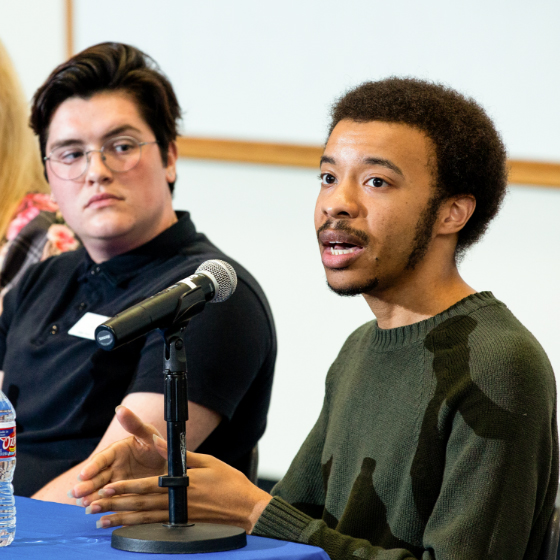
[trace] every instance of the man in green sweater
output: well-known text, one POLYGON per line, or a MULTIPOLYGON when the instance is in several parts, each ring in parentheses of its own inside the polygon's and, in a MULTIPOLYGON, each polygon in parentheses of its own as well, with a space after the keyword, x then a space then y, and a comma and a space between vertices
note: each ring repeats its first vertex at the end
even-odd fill
MULTIPOLYGON (((537 558, 555 501, 558 479, 558 450, 555 378, 543 348, 502 303, 489 292, 477 292, 460 277, 456 264, 466 249, 479 239, 498 210, 507 185, 505 149, 489 118, 475 102, 441 86, 411 79, 391 79, 362 85, 343 96, 333 108, 330 133, 321 162, 321 186, 314 215, 321 256, 330 288, 341 295, 362 294, 377 319, 360 327, 349 337, 327 375, 324 405, 318 420, 286 474, 270 495, 250 483, 242 474, 211 457, 188 452, 190 520, 220 522, 242 526, 254 534, 321 546, 331 558, 428 559, 537 558)), ((137 472, 121 463, 155 461, 143 474, 156 474, 165 467, 154 459, 154 448, 165 454, 165 443, 160 439, 151 440, 153 431, 125 409, 117 415, 135 437, 114 445, 85 467, 72 493, 92 512, 117 511, 100 519, 103 527, 167 519, 167 496, 154 478, 135 480, 137 472)))

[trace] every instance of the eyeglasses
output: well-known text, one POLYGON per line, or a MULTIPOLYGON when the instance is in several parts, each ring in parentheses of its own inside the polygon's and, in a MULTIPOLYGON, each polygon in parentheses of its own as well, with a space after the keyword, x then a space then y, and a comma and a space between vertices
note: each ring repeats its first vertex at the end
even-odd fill
POLYGON ((92 153, 99 152, 103 161, 107 168, 116 173, 128 172, 140 162, 142 145, 157 144, 157 141, 141 142, 132 137, 126 136, 119 136, 107 140, 99 150, 89 150, 85 151, 83 147, 76 145, 62 146, 53 150, 48 157, 43 158, 49 163, 51 171, 59 178, 63 180, 75 180, 80 178, 88 169, 92 153))

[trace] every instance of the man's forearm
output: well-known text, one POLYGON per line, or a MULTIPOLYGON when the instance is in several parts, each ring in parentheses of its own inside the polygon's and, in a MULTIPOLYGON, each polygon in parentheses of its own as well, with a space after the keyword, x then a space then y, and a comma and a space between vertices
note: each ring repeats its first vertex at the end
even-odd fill
MULTIPOLYGON (((115 415, 97 446, 88 458, 52 480, 32 496, 33 498, 46 501, 53 501, 61 503, 75 504, 75 499, 68 497, 67 493, 76 483, 82 467, 97 453, 103 450, 113 443, 128 436, 128 432, 121 426, 116 415, 115 415)), ((166 427, 163 418, 163 395, 154 393, 133 393, 123 398, 123 403, 134 409, 144 411, 143 419, 154 425, 157 429, 166 427)))
POLYGON ((326 551, 330 558, 334 560, 353 560, 357 557, 367 560, 382 560, 386 558, 393 560, 416 560, 415 556, 405 549, 396 549, 388 550, 373 545, 365 539, 348 536, 328 527, 322 519, 314 519, 303 513, 283 500, 274 497, 263 511, 252 531, 254 535, 301 543, 319 547, 326 551))
POLYGON ((75 505, 76 501, 75 499, 68 496, 69 489, 75 484, 81 469, 85 462, 85 461, 66 471, 48 483, 35 493, 32 497, 33 498, 38 500, 55 502, 75 505))

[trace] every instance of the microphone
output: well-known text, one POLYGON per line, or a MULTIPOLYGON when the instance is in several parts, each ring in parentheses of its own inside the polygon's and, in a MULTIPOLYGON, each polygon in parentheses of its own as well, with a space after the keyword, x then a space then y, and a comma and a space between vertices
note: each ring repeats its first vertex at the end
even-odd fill
POLYGON ((207 302, 215 303, 227 300, 235 291, 237 284, 237 277, 234 269, 229 263, 219 260, 208 260, 201 264, 194 274, 182 280, 162 291, 121 312, 97 327, 95 331, 95 339, 98 347, 107 350, 112 350, 125 344, 155 329, 168 327, 179 321, 185 321, 202 311, 207 302))

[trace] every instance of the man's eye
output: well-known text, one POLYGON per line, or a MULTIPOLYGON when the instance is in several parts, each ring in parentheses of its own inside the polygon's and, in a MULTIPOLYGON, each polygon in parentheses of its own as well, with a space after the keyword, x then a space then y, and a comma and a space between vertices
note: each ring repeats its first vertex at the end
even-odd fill
POLYGON ((60 161, 66 164, 70 164, 75 162, 84 156, 84 151, 79 149, 67 149, 55 154, 55 159, 60 161))
POLYGON ((336 179, 332 174, 328 173, 324 173, 320 175, 320 178, 323 184, 334 184, 336 180, 336 179))
POLYGON ((132 142, 128 141, 124 141, 120 140, 120 141, 114 143, 110 145, 109 150, 117 154, 124 154, 128 153, 133 150, 136 146, 132 142))
POLYGON ((375 187, 377 188, 387 186, 388 184, 386 181, 378 177, 373 177, 366 182, 366 185, 375 187))

